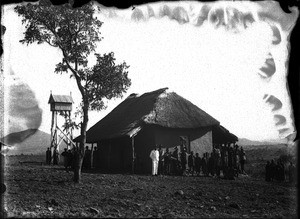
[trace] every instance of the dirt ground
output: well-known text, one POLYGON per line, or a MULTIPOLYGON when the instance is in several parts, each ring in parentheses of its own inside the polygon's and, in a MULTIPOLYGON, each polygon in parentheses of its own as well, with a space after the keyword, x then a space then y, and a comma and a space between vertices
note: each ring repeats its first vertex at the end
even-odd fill
POLYGON ((47 166, 39 164, 26 164, 20 165, 17 161, 18 157, 13 157, 14 161, 6 162, 5 173, 5 180, 7 187, 5 194, 5 200, 8 217, 111 217, 137 218, 146 217, 171 218, 242 218, 263 218, 297 218, 297 192, 295 186, 291 186, 287 183, 266 182, 262 179, 256 179, 249 176, 241 176, 235 180, 226 180, 212 177, 172 176, 161 176, 118 174, 82 173, 82 183, 76 185, 72 181, 73 172, 66 173, 61 166, 47 166))

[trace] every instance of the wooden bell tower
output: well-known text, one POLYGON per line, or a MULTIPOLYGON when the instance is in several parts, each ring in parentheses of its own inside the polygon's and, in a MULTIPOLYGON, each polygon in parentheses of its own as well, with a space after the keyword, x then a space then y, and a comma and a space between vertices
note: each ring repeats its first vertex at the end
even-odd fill
POLYGON ((51 93, 49 99, 48 104, 50 104, 50 111, 52 111, 51 133, 51 144, 50 146, 52 154, 57 149, 59 152, 59 147, 63 140, 66 144, 68 149, 70 149, 72 144, 75 145, 73 141, 72 142, 73 136, 72 129, 67 126, 66 125, 63 129, 58 127, 57 118, 58 114, 64 116, 66 124, 71 121, 70 116, 71 118, 71 115, 73 100, 71 95, 53 95, 51 91, 51 93))

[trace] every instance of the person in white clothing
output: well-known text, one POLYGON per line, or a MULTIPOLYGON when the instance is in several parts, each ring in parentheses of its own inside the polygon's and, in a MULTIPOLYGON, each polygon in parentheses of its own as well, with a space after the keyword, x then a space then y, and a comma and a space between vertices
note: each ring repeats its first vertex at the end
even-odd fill
POLYGON ((159 154, 158 148, 156 145, 155 149, 152 150, 150 154, 150 158, 152 159, 152 173, 153 177, 155 175, 157 175, 158 170, 159 154))

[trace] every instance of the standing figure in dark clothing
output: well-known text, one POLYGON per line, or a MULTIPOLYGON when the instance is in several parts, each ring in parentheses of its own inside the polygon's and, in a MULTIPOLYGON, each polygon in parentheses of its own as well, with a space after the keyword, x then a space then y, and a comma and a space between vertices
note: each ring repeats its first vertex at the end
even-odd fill
POLYGON ((221 161, 221 169, 224 176, 225 162, 225 146, 221 145, 220 149, 221 161))
POLYGON ((59 153, 57 149, 58 148, 54 149, 53 158, 53 165, 58 165, 59 161, 59 153))
POLYGON ((208 172, 209 174, 208 169, 208 154, 206 151, 203 155, 202 160, 202 171, 205 176, 208 176, 208 172))
POLYGON ((51 164, 51 151, 49 147, 48 146, 46 153, 46 164, 49 165, 51 164))
POLYGON ((179 160, 179 154, 178 149, 179 148, 175 147, 172 155, 172 172, 174 175, 178 175, 179 173, 179 165, 180 167, 179 160))
POLYGON ((200 175, 201 167, 201 158, 199 157, 199 153, 196 153, 195 162, 195 171, 198 177, 200 175))
POLYGON ((95 157, 96 155, 95 159, 96 157, 95 168, 98 170, 102 169, 101 168, 101 164, 100 155, 101 151, 99 146, 95 147, 97 148, 95 154, 96 154, 95 157))
POLYGON ((158 169, 158 175, 162 175, 163 173, 164 159, 163 154, 164 156, 164 152, 162 148, 162 145, 160 145, 159 148, 159 154, 158 169))
POLYGON ((216 148, 215 150, 214 148, 214 160, 215 172, 218 177, 220 176, 221 164, 221 154, 220 149, 216 148))
POLYGON ((235 174, 236 176, 234 161, 235 160, 234 155, 234 151, 233 147, 229 146, 228 157, 228 171, 229 175, 228 176, 229 179, 234 179, 235 174))
POLYGON ((90 169, 91 167, 91 151, 88 146, 86 146, 83 160, 83 167, 86 169, 90 169))
POLYGON ((241 169, 241 173, 244 174, 245 173, 244 166, 246 160, 246 156, 244 151, 242 147, 241 146, 240 155, 240 159, 241 169))
POLYGON ((214 158, 213 153, 211 153, 208 159, 208 171, 211 176, 214 176, 215 175, 214 164, 214 158))
POLYGON ((236 156, 236 177, 238 177, 238 174, 241 173, 240 163, 238 151, 235 156, 236 156))
POLYGON ((239 165, 238 150, 238 145, 234 145, 233 152, 233 167, 234 169, 235 175, 237 178, 240 171, 239 170, 239 165))
POLYGON ((93 162, 92 167, 95 169, 97 169, 98 157, 98 152, 97 147, 94 147, 93 156, 93 162))
POLYGON ((90 149, 87 147, 86 146, 85 156, 86 154, 87 162, 87 169, 91 169, 91 158, 92 154, 90 149))
POLYGON ((233 149, 230 145, 228 148, 228 166, 229 168, 233 168, 233 149))
POLYGON ((76 159, 77 149, 76 147, 73 147, 71 151, 72 155, 72 164, 71 162, 72 166, 72 169, 75 169, 75 165, 77 157, 76 159))
POLYGON ((190 174, 194 175, 195 167, 195 158, 193 154, 193 151, 191 151, 188 157, 188 161, 189 173, 192 173, 190 174))
POLYGON ((163 156, 164 156, 164 174, 169 175, 171 174, 171 155, 169 151, 169 148, 166 148, 166 151, 163 156))
POLYGON ((237 145, 234 145, 232 149, 232 156, 233 154, 232 158, 233 168, 236 169, 237 168, 236 163, 236 156, 237 150, 236 149, 237 145))
POLYGON ((186 155, 186 151, 185 147, 182 147, 181 150, 180 156, 181 166, 182 170, 181 168, 181 174, 183 175, 185 174, 187 161, 186 155))
POLYGON ((64 160, 63 161, 64 166, 66 171, 68 172, 68 165, 69 161, 68 158, 69 160, 67 148, 65 148, 61 155, 62 155, 64 160))
POLYGON ((69 149, 67 153, 68 158, 68 162, 67 167, 69 169, 73 169, 73 154, 71 150, 69 149))
POLYGON ((270 169, 271 165, 270 161, 267 161, 267 163, 265 167, 265 180, 268 182, 272 181, 271 180, 270 169))
POLYGON ((225 145, 224 148, 224 159, 223 174, 225 178, 227 178, 228 172, 228 154, 229 150, 228 146, 225 145))

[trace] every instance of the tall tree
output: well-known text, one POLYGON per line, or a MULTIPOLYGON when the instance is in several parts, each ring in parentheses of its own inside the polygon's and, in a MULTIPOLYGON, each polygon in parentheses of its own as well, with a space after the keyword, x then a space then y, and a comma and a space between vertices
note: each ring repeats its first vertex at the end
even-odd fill
POLYGON ((92 67, 88 67, 88 59, 91 53, 95 52, 97 45, 102 39, 100 31, 102 23, 95 15, 96 8, 90 3, 80 8, 73 9, 70 4, 55 6, 48 0, 42 0, 37 4, 30 4, 15 6, 15 12, 22 17, 22 24, 25 24, 26 31, 24 33, 24 38, 19 42, 28 44, 37 43, 37 44, 46 43, 53 47, 58 48, 62 53, 62 61, 56 65, 55 73, 69 73, 75 78, 77 85, 82 97, 81 108, 82 112, 81 131, 81 135, 79 147, 75 156, 74 182, 80 182, 81 176, 81 168, 84 154, 86 139, 86 132, 89 118, 88 115, 89 110, 100 110, 105 108, 104 100, 120 97, 131 86, 131 81, 128 77, 128 66, 126 62, 116 65, 113 52, 101 55, 97 53, 93 53, 96 57, 96 64, 92 67))

